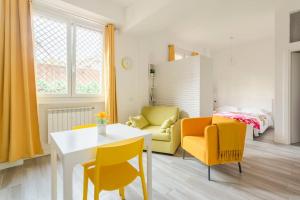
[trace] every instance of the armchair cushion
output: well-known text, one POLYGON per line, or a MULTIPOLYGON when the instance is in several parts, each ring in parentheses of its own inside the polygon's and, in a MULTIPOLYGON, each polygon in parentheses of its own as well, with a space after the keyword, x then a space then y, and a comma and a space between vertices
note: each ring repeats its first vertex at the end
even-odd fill
POLYGON ((143 115, 137 115, 139 116, 131 117, 130 116, 129 120, 134 127, 142 129, 143 128, 149 125, 149 123, 145 118, 143 115))
POLYGON ((164 141, 170 141, 171 137, 170 138, 170 133, 168 132, 161 132, 160 126, 148 126, 141 130, 148 132, 152 134, 152 138, 153 140, 164 141))
POLYGON ((205 139, 205 137, 193 136, 185 136, 183 139, 183 143, 182 145, 183 149, 184 149, 191 154, 197 158, 201 160, 206 160, 207 151, 207 147, 205 139))
POLYGON ((155 126, 159 126, 167 119, 172 118, 173 121, 176 122, 179 116, 179 110, 177 107, 167 106, 144 106, 142 110, 142 114, 148 121, 151 125, 155 126))
POLYGON ((160 127, 161 129, 165 129, 169 128, 173 123, 174 125, 174 121, 170 118, 168 119, 167 119, 162 123, 160 127))

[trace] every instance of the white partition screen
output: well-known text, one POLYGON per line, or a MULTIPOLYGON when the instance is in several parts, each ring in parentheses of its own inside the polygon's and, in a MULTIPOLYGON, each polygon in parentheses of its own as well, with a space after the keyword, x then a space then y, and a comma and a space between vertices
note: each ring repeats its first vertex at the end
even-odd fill
MULTIPOLYGON (((200 59, 200 55, 191 57, 176 61, 163 63, 156 65, 155 94, 157 105, 167 105, 178 106, 180 109, 183 117, 187 116, 192 117, 207 115, 206 113, 203 113, 205 110, 202 105, 206 106, 206 108, 211 115, 212 109, 212 90, 207 97, 207 92, 200 88, 202 83, 201 78, 201 72, 206 73, 202 75, 210 76, 207 72, 200 67, 201 62, 200 59), (202 102, 202 98, 205 101, 211 101, 211 103, 202 102)), ((211 83, 208 83, 210 88, 212 89, 211 83)), ((207 70, 212 72, 212 70, 207 70)))

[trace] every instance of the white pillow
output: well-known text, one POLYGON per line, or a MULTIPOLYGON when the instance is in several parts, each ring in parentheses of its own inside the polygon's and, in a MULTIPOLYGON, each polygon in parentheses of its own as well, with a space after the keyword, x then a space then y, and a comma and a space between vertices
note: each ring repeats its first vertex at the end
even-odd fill
POLYGON ((229 106, 225 105, 226 106, 221 106, 217 108, 217 112, 237 112, 240 110, 238 108, 233 106, 229 106))
POLYGON ((243 107, 245 108, 240 108, 240 112, 245 113, 260 114, 266 114, 266 112, 264 110, 256 108, 250 107, 243 107))

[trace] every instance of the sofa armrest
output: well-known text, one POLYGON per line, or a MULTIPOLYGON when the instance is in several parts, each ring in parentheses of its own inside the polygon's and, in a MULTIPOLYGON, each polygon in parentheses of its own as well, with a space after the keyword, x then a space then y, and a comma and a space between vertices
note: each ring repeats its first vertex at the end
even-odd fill
POLYGON ((171 131, 170 134, 172 145, 173 145, 173 149, 175 149, 176 150, 180 144, 181 140, 181 119, 179 119, 170 127, 171 131))
POLYGON ((169 132, 171 132, 170 137, 171 135, 171 140, 173 140, 175 138, 180 138, 181 126, 181 119, 180 119, 178 120, 174 123, 174 124, 170 126, 171 131, 169 132))
POLYGON ((217 164, 218 162, 218 130, 216 125, 210 125, 206 127, 204 133, 205 140, 207 151, 206 150, 207 155, 206 157, 207 159, 206 164, 210 165, 217 164))

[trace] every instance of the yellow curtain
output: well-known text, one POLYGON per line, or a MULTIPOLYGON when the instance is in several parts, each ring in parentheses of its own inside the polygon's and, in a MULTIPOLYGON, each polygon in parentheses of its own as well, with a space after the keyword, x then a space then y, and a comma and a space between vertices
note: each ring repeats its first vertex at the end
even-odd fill
POLYGON ((199 53, 194 51, 191 53, 191 56, 195 56, 199 55, 199 53))
POLYGON ((104 69, 105 91, 105 109, 108 115, 109 119, 109 123, 117 123, 118 120, 117 115, 117 105, 116 84, 116 80, 115 59, 115 55, 114 38, 115 28, 113 24, 107 24, 105 28, 105 42, 104 59, 105 57, 104 65, 104 69))
POLYGON ((175 59, 175 48, 173 44, 169 44, 171 45, 168 45, 168 61, 174 61, 175 59))
POLYGON ((42 154, 39 132, 36 95, 35 78, 33 54, 32 34, 31 27, 31 6, 29 0, 1 0, 0 11, 0 87, 0 162, 14 161, 19 159, 32 157, 38 154, 42 154))

